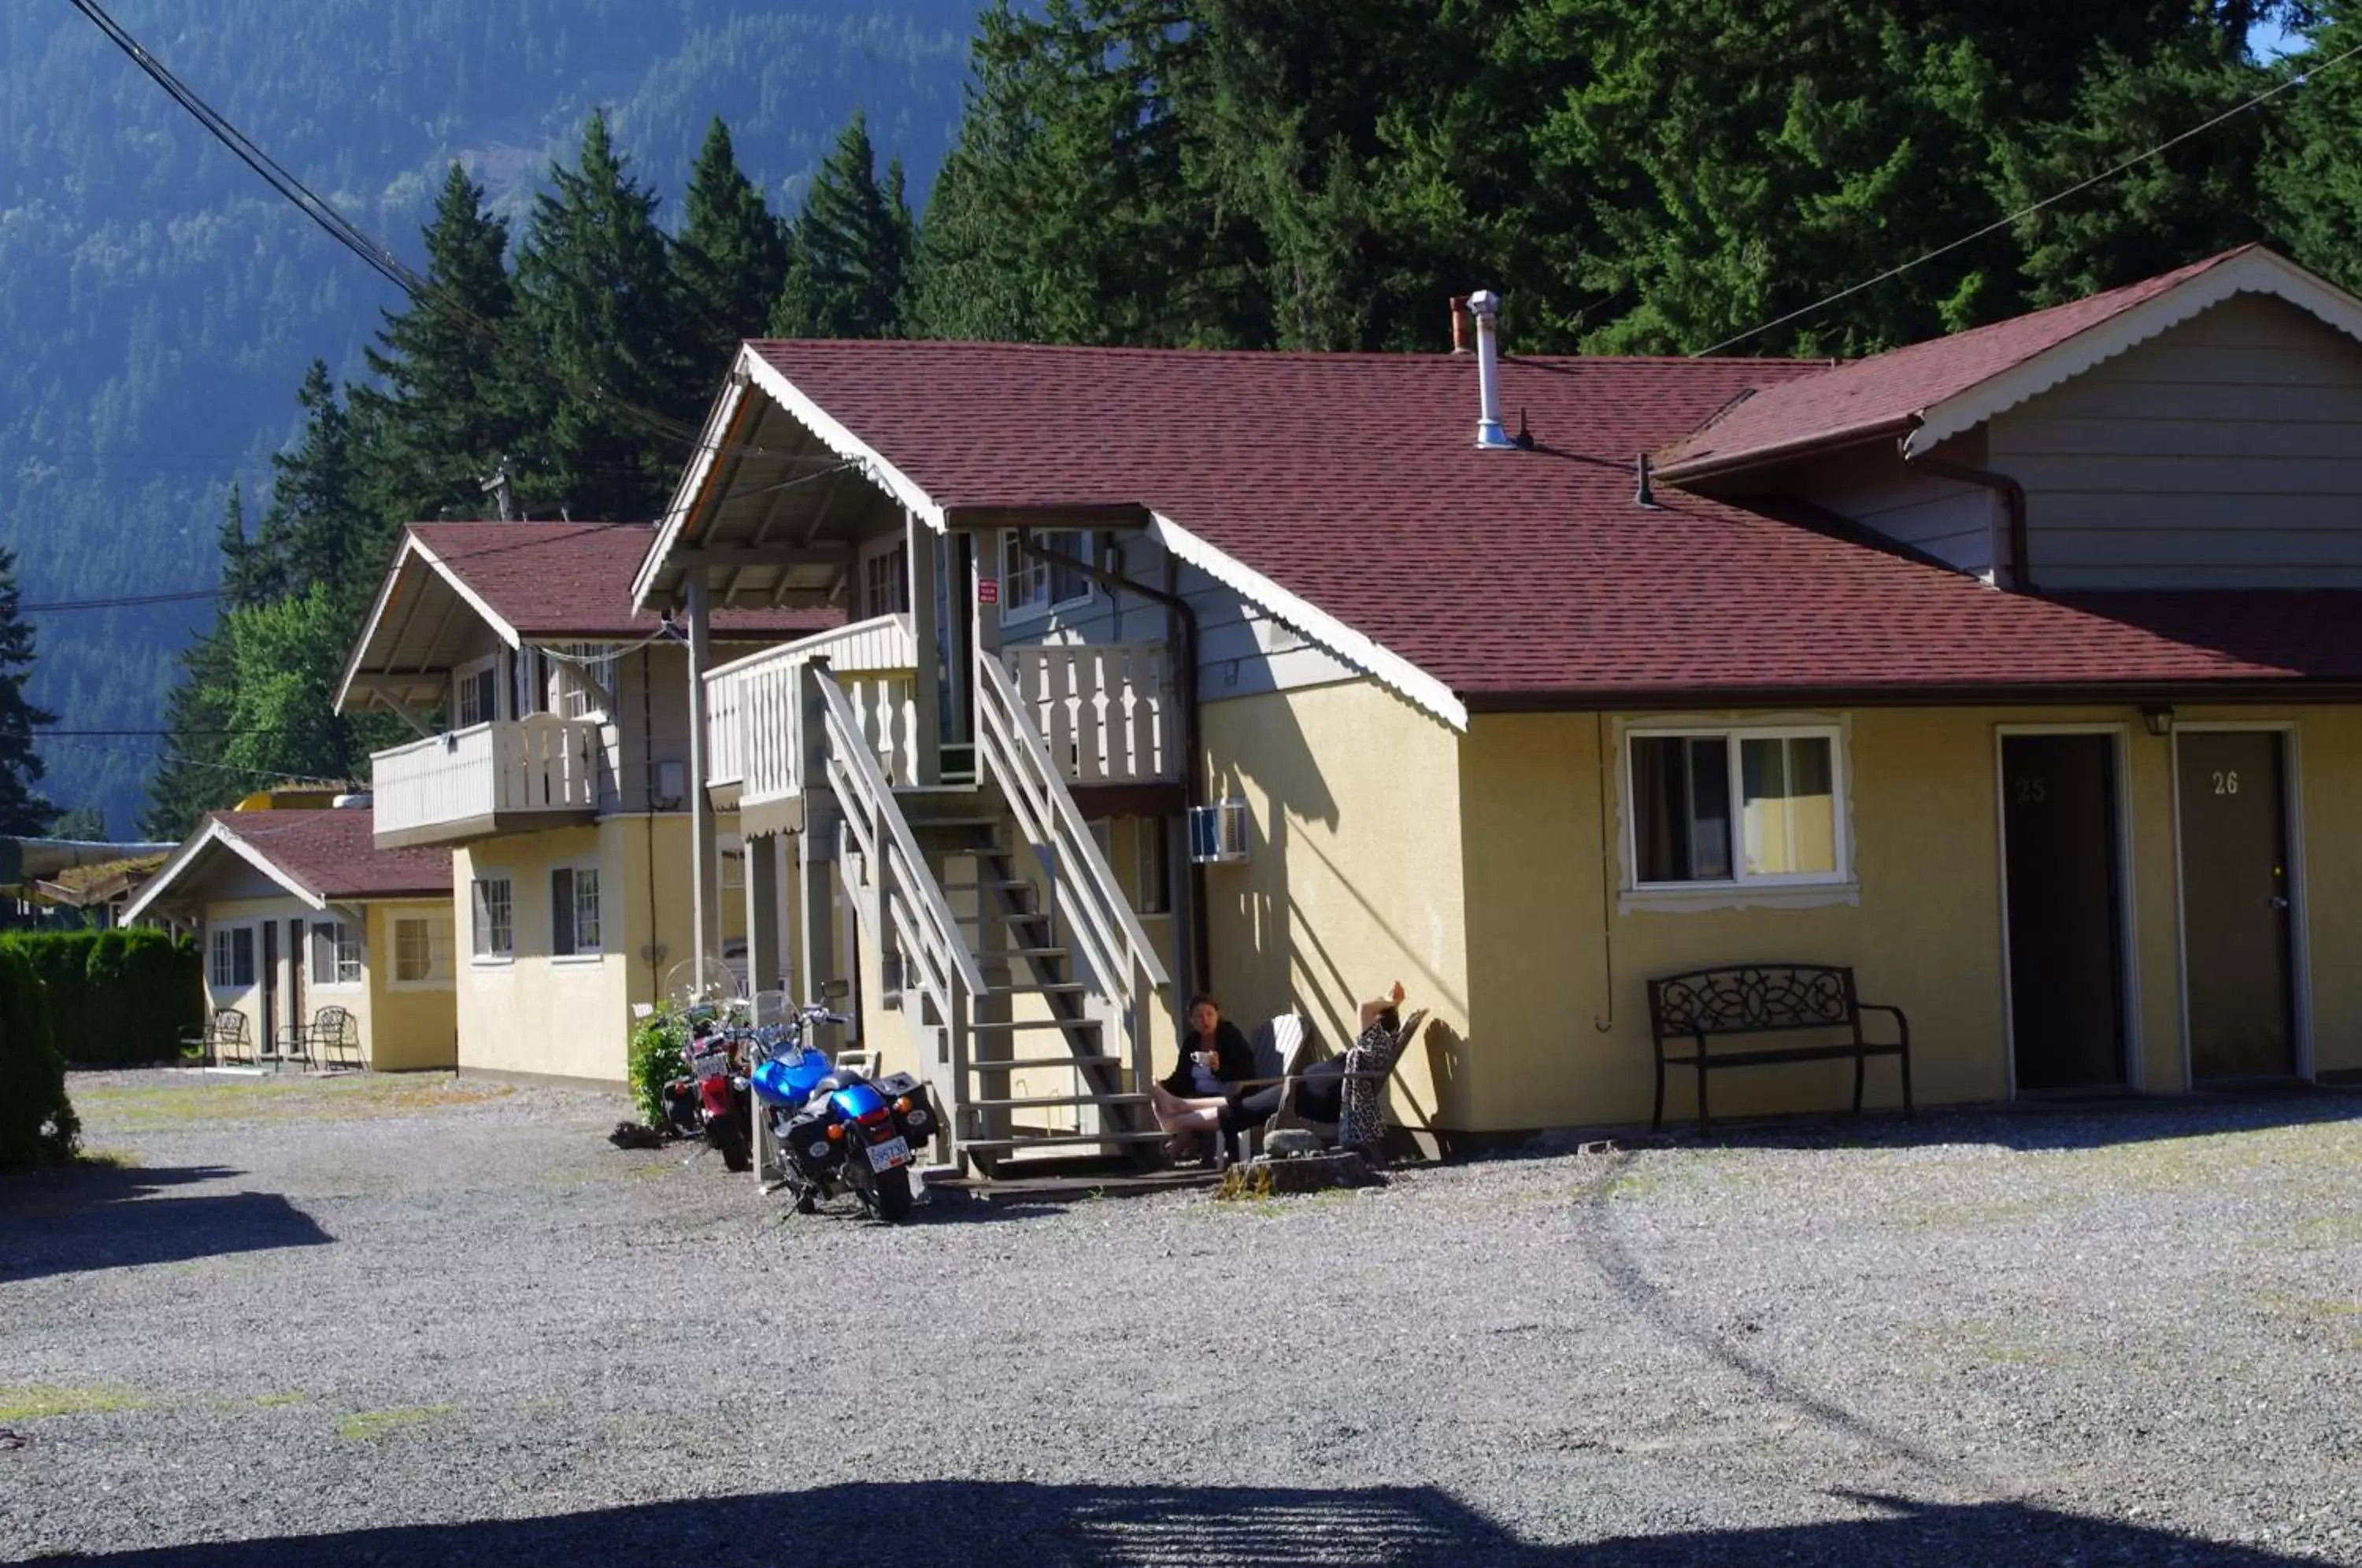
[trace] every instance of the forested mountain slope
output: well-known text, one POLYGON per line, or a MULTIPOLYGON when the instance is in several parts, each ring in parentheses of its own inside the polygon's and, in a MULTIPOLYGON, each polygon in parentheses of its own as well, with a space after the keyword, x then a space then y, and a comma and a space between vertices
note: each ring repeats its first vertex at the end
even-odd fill
MULTIPOLYGON (((265 188, 62 0, 0 0, 0 545, 17 550, 25 601, 37 603, 209 587, 221 568, 215 537, 230 481, 242 479, 253 512, 270 485, 269 458, 301 425, 295 392, 315 357, 342 381, 362 376, 361 352, 396 293, 265 188)), ((447 162, 465 160, 501 211, 522 214, 552 160, 573 149, 590 111, 603 105, 637 178, 662 195, 670 223, 711 116, 729 121, 740 164, 779 211, 793 211, 800 186, 857 107, 881 151, 903 158, 920 200, 958 123, 975 0, 758 6, 740 0, 122 0, 109 9, 184 82, 350 217, 413 260, 447 162)), ((41 654, 31 693, 71 732, 156 729, 177 652, 213 611, 201 602, 34 615, 41 654)), ((44 745, 47 795, 63 806, 101 805, 116 833, 131 830, 154 740, 139 734, 60 734, 44 745)))

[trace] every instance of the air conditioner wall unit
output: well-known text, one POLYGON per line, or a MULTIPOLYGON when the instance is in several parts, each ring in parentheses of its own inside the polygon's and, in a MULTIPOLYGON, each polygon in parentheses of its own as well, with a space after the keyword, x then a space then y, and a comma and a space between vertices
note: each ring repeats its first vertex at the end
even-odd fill
POLYGON ((1188 814, 1188 845, 1190 860, 1197 864, 1243 864, 1249 860, 1251 825, 1246 801, 1229 799, 1190 808, 1188 814))

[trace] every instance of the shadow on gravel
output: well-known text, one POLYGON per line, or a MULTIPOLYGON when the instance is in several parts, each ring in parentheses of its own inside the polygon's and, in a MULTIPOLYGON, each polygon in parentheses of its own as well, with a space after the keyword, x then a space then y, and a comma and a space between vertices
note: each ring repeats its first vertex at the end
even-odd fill
POLYGON ((79 1167, 31 1173, 0 1181, 0 1282, 287 1247, 326 1244, 334 1239, 282 1196, 270 1193, 239 1193, 191 1197, 157 1197, 168 1188, 231 1178, 242 1173, 226 1166, 149 1168, 79 1167))
POLYGON ((1663 1148, 1678 1150, 1767 1148, 1802 1150, 1985 1145, 2025 1152, 2068 1151, 2362 1120, 2362 1091, 2341 1087, 2296 1088, 2276 1087, 2169 1097, 2111 1096, 2027 1099, 2012 1104, 1922 1112, 1910 1121, 1893 1110, 1873 1110, 1860 1120, 1843 1114, 1787 1117, 1758 1122, 1740 1118, 1716 1119, 1710 1137, 1701 1140, 1683 1119, 1690 1110, 1679 1094, 1669 1094, 1666 1132, 1628 1128, 1539 1137, 1520 1146, 1485 1153, 1486 1159, 1558 1158, 1595 1143, 1609 1143, 1620 1150, 1663 1148))
POLYGON ((1434 1486, 1344 1490, 1235 1487, 1075 1486, 949 1481, 859 1485, 635 1506, 533 1519, 411 1526, 142 1551, 109 1556, 110 1562, 211 1566, 627 1562, 636 1563, 830 1565, 863 1562, 1020 1565, 1023 1568, 1210 1568, 1244 1563, 1304 1568, 1316 1564, 1513 1564, 1518 1568, 1606 1568, 1661 1564, 1971 1564, 2059 1562, 2274 1568, 2301 1559, 2016 1504, 1945 1505, 1853 1495, 1843 1500, 1877 1515, 1852 1520, 1624 1538, 1569 1548, 1529 1544, 1434 1486))

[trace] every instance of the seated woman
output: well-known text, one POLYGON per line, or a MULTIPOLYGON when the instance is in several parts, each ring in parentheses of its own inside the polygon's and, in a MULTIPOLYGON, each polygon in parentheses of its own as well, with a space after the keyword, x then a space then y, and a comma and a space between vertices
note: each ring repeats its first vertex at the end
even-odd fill
POLYGON ((1150 1105, 1161 1129, 1174 1137, 1176 1156, 1199 1134, 1215 1135, 1221 1129, 1235 1092, 1231 1086, 1253 1077, 1252 1048, 1241 1031, 1221 1018, 1219 1003, 1212 996, 1201 993, 1192 999, 1187 1015, 1187 1031, 1175 1068, 1165 1079, 1149 1086, 1150 1105))
MULTIPOLYGON (((1310 1121, 1335 1122, 1341 1119, 1343 1082, 1347 1057, 1342 1054, 1312 1065, 1297 1077, 1297 1111, 1310 1121)), ((1277 1111, 1286 1086, 1279 1084, 1233 1098, 1221 1124, 1226 1134, 1265 1122, 1277 1111)), ((1362 1004, 1356 1043, 1374 1043, 1376 1031, 1388 1039, 1400 1029, 1400 1008, 1407 992, 1397 980, 1385 996, 1362 1004)))

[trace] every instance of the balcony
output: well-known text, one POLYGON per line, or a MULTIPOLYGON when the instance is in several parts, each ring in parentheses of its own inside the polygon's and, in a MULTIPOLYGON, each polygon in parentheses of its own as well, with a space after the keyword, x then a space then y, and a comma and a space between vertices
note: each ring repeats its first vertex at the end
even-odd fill
POLYGON ((482 723, 373 755, 374 837, 380 848, 458 842, 492 834, 590 823, 599 811, 605 751, 601 723, 538 715, 517 721, 482 723))
MULTIPOLYGON (((889 615, 721 666, 708 674, 709 783, 717 807, 750 812, 799 798, 805 785, 799 773, 804 753, 797 679, 804 663, 824 657, 888 781, 896 788, 914 787, 922 777, 914 642, 908 624, 889 615)), ((1175 726, 1175 695, 1170 652, 1164 644, 1079 645, 1015 646, 1003 654, 1022 712, 1033 721, 1053 762, 1069 786, 1086 789, 1177 782, 1181 776, 1175 726)))

